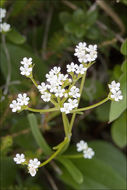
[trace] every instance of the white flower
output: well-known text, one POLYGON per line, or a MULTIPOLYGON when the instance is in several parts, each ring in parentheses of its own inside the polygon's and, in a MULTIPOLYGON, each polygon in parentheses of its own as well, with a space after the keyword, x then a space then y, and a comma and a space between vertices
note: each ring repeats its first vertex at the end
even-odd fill
POLYGON ((28 77, 30 75, 32 71, 32 67, 27 66, 29 65, 24 65, 24 67, 22 66, 20 67, 21 75, 24 75, 28 77))
POLYGON ((76 72, 75 70, 76 74, 84 74, 84 72, 88 69, 82 65, 84 64, 82 64, 78 65, 80 66, 76 65, 76 72))
POLYGON ((23 65, 29 66, 32 65, 32 58, 28 58, 24 57, 22 61, 20 63, 23 65))
POLYGON ((50 101, 51 95, 50 93, 44 92, 43 96, 42 94, 41 97, 43 100, 43 101, 48 102, 50 101))
POLYGON ((6 15, 6 9, 0 8, 0 22, 2 22, 2 20, 6 15))
POLYGON ((28 169, 31 176, 34 177, 36 174, 36 169, 33 167, 29 167, 28 169))
POLYGON ((38 87, 37 87, 41 94, 42 93, 43 94, 47 89, 47 87, 43 81, 40 86, 39 84, 38 87))
POLYGON ((78 152, 85 151, 88 147, 87 143, 85 141, 81 140, 80 142, 76 144, 77 148, 77 150, 78 152))
POLYGON ((65 91, 65 89, 62 89, 61 86, 58 86, 55 91, 55 96, 58 97, 62 97, 65 91))
POLYGON ((47 74, 46 75, 47 81, 50 83, 56 82, 57 80, 57 75, 53 75, 55 74, 51 71, 47 74))
POLYGON ((51 92, 55 92, 57 87, 57 84, 54 82, 49 85, 46 85, 46 86, 49 90, 51 92))
POLYGON ((88 48, 86 48, 87 51, 91 53, 95 53, 97 50, 97 45, 89 45, 88 48))
POLYGON ((55 73, 53 74, 58 74, 60 72, 61 68, 59 67, 53 67, 55 68, 51 69, 51 72, 55 73))
POLYGON ((18 94, 18 96, 17 100, 19 104, 19 105, 23 106, 24 105, 28 105, 29 103, 29 99, 31 98, 27 97, 27 94, 25 93, 23 94, 18 94))
POLYGON ((108 85, 111 92, 118 91, 120 88, 120 83, 119 82, 117 83, 114 81, 112 81, 111 84, 108 85))
POLYGON ((28 165, 30 168, 38 168, 40 164, 40 161, 36 158, 32 159, 34 160, 30 159, 28 165))
POLYGON ((67 67, 67 72, 70 73, 71 72, 75 72, 75 67, 76 69, 77 64, 75 64, 72 62, 69 66, 69 64, 65 67, 67 67))
POLYGON ((72 109, 78 107, 78 100, 76 99, 73 100, 69 98, 68 100, 69 104, 72 108, 72 109))
POLYGON ((85 63, 93 61, 97 58, 97 45, 89 45, 87 48, 86 45, 85 41, 84 43, 83 43, 81 42, 76 46, 74 55, 77 56, 80 63, 84 62, 85 63))
POLYGON ((69 112, 73 109, 72 108, 69 103, 64 103, 64 107, 59 109, 62 111, 60 112, 65 112, 66 114, 71 113, 69 112))
POLYGON ((113 91, 111 95, 111 98, 115 100, 116 101, 122 100, 123 98, 121 91, 121 90, 117 91, 113 91))
POLYGON ((75 97, 73 98, 77 98, 80 97, 79 88, 76 88, 76 86, 73 86, 70 90, 69 95, 75 97))
POLYGON ((15 100, 14 99, 10 105, 10 108, 12 108, 12 112, 15 112, 20 110, 21 108, 22 107, 18 104, 20 103, 15 100))
POLYGON ((0 32, 8 32, 10 29, 10 24, 4 23, 0 23, 0 32))
POLYGON ((15 155, 17 156, 12 159, 17 163, 15 164, 20 164, 24 162, 25 162, 25 158, 24 154, 17 154, 15 155))
POLYGON ((68 74, 65 75, 60 73, 58 76, 58 82, 61 86, 62 84, 61 80, 62 81, 66 81, 68 78, 68 74))
POLYGON ((86 158, 91 159, 95 154, 95 153, 92 148, 87 148, 87 149, 83 151, 83 155, 85 159, 86 158))

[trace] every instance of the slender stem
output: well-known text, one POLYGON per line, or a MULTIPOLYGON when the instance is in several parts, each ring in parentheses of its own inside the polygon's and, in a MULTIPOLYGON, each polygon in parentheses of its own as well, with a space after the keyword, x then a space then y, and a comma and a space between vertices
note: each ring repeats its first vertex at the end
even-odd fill
POLYGON ((40 167, 41 167, 47 164, 52 160, 60 153, 64 146, 68 143, 69 140, 66 136, 64 140, 61 144, 61 145, 58 150, 49 157, 49 159, 40 164, 39 168, 40 167))
POLYGON ((6 82, 5 88, 3 94, 6 95, 8 91, 8 87, 11 79, 11 61, 7 46, 6 45, 6 41, 5 34, 2 34, 2 41, 4 50, 7 60, 8 72, 6 82))
POLYGON ((109 99, 109 97, 106 97, 105 99, 93 105, 86 107, 74 110, 70 111, 73 113, 87 110, 94 108, 108 101, 109 99))
POLYGON ((77 159, 75 158, 79 159, 77 158, 83 158, 83 154, 73 154, 71 155, 60 155, 59 158, 61 157, 64 158, 77 159))
POLYGON ((27 107, 26 110, 28 110, 34 112, 42 113, 51 112, 58 111, 60 109, 56 108, 44 109, 35 109, 27 107))
POLYGON ((33 76, 31 77, 30 78, 35 86, 38 87, 38 85, 36 81, 34 80, 33 76))
MULTIPOLYGON (((80 87, 80 96, 78 100, 78 104, 79 104, 82 93, 85 80, 86 76, 86 72, 85 72, 82 78, 81 84, 80 87)), ((73 125, 76 115, 76 113, 73 113, 70 124, 69 131, 70 132, 71 132, 73 125)))
POLYGON ((70 136, 69 129, 69 122, 67 117, 65 113, 62 113, 62 117, 64 126, 65 135, 66 137, 70 136))

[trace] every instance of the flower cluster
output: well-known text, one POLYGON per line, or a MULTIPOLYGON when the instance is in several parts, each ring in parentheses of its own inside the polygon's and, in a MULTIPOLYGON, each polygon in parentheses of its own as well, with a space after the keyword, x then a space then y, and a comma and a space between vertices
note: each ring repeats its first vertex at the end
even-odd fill
MULTIPOLYGON (((56 98, 56 99, 60 98, 61 99, 65 98, 66 102, 64 100, 64 104, 60 107, 61 112, 65 112, 66 114, 70 113, 70 111, 78 106, 78 100, 76 99, 80 97, 79 88, 77 88, 77 87, 72 85, 73 77, 71 79, 68 74, 65 74, 65 75, 61 73, 61 68, 59 67, 54 67, 54 68, 50 70, 48 74, 46 74, 46 83, 42 82, 41 85, 38 85, 38 89, 42 95, 41 94, 41 98, 46 102, 49 102, 52 98, 56 98), (68 87, 71 86, 71 85, 73 86, 70 88, 68 87)), ((75 77, 80 77, 80 75, 84 74, 84 72, 88 69, 82 64, 79 65, 72 63, 69 65, 67 65, 67 72, 70 74, 74 73, 75 77)))
POLYGON ((27 163, 26 158, 25 160, 25 155, 23 154, 16 154, 16 155, 13 159, 16 163, 16 164, 28 164, 28 172, 29 172, 31 176, 35 176, 38 168, 40 164, 40 161, 36 158, 32 159, 34 160, 30 159, 28 163, 27 163), (26 161, 26 163, 24 162, 26 161))
POLYGON ((110 94, 110 98, 114 100, 114 101, 118 101, 123 99, 122 93, 120 89, 120 83, 119 82, 117 83, 114 81, 112 81, 111 84, 108 85, 110 90, 111 96, 110 94))
POLYGON ((81 42, 76 46, 75 50, 75 54, 74 55, 78 57, 78 61, 81 63, 85 63, 95 61, 95 60, 97 57, 97 45, 88 45, 88 48, 87 45, 84 41, 83 43, 81 42))
POLYGON ((20 62, 23 66, 20 67, 21 75, 25 75, 26 77, 30 77, 32 73, 32 58, 28 58, 24 57, 22 61, 20 62))
POLYGON ((22 107, 28 105, 29 101, 30 98, 28 97, 26 93, 22 94, 18 94, 18 97, 15 101, 14 99, 10 105, 11 110, 12 108, 12 112, 16 112, 22 109, 22 107))
POLYGON ((8 24, 5 22, 2 23, 2 19, 5 18, 6 14, 6 10, 2 8, 0 8, 0 32, 8 32, 10 29, 10 24, 8 24))
POLYGON ((29 172, 31 176, 35 176, 37 171, 38 166, 39 168, 40 162, 37 158, 32 159, 34 160, 31 159, 29 160, 28 167, 29 172))
POLYGON ((79 152, 83 151, 83 157, 86 158, 91 159, 95 154, 95 153, 92 148, 88 147, 88 144, 84 141, 82 140, 78 143, 77 143, 76 147, 77 145, 77 151, 79 152))

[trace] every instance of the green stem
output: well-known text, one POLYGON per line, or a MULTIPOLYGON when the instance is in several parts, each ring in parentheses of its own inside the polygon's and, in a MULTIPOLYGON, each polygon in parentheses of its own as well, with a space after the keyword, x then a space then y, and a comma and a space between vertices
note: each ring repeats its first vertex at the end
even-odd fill
POLYGON ((38 87, 38 85, 34 79, 35 78, 31 77, 30 78, 35 86, 38 87))
POLYGON ((74 110, 71 111, 72 113, 79 112, 91 109, 96 107, 108 101, 109 99, 109 97, 106 97, 105 99, 93 105, 86 107, 74 110))
POLYGON ((51 112, 58 111, 60 109, 56 108, 44 109, 35 109, 27 107, 26 110, 28 110, 34 112, 42 113, 51 112))
POLYGON ((40 167, 41 167, 47 164, 57 156, 68 142, 69 140, 66 136, 64 140, 61 144, 61 145, 57 151, 50 156, 52 157, 49 157, 49 159, 40 164, 39 168, 40 167))
POLYGON ((65 136, 69 138, 70 138, 69 127, 69 122, 67 117, 65 113, 62 113, 62 117, 64 126, 65 136))
POLYGON ((60 158, 65 158, 74 159, 83 158, 83 154, 73 154, 75 155, 71 154, 73 155, 60 155, 59 158, 62 157, 60 158))
MULTIPOLYGON (((80 87, 80 96, 78 100, 78 104, 79 104, 82 93, 83 89, 86 76, 86 72, 85 72, 82 78, 81 84, 80 87)), ((70 124, 69 131, 70 133, 72 130, 73 125, 76 115, 76 113, 73 113, 70 124)))

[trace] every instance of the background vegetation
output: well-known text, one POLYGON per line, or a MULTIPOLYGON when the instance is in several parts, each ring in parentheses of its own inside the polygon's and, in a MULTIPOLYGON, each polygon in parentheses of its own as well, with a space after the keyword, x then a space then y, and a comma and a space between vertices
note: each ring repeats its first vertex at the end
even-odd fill
POLYGON ((12 29, 6 36, 6 45, 10 56, 11 68, 8 67, 8 58, 5 53, 5 49, 0 36, 0 46, 1 50, 0 61, 0 72, 1 78, 0 82, 1 88, 0 87, 1 100, 0 107, 1 121, 0 119, 1 133, 1 190, 69 190, 108 189, 121 190, 126 189, 126 161, 125 157, 127 140, 126 139, 126 124, 127 114, 126 110, 127 106, 126 102, 127 46, 127 42, 126 38, 127 32, 127 0, 121 0, 117 1, 113 0, 81 0, 77 1, 61 0, 62 1, 54 0, 1 0, 1 7, 7 8, 7 22, 11 24, 12 29), (49 145, 53 147, 63 140, 64 135, 61 117, 56 114, 36 114, 32 117, 36 122, 38 128, 33 127, 29 122, 30 117, 29 112, 25 111, 19 114, 10 112, 9 105, 12 100, 21 92, 27 92, 31 99, 31 106, 37 108, 45 108, 51 106, 42 102, 38 93, 30 80, 20 75, 19 66, 23 57, 32 57, 35 64, 34 71, 35 78, 39 81, 45 81, 45 75, 48 70, 56 65, 61 67, 64 73, 67 64, 73 61, 77 64, 77 59, 73 56, 75 46, 79 41, 84 41, 90 44, 98 44, 98 58, 95 65, 89 69, 80 106, 83 107, 96 102, 104 98, 108 92, 107 84, 113 80, 120 81, 124 99, 118 103, 113 102, 110 104, 109 102, 93 110, 86 111, 83 115, 78 115, 74 124, 71 145, 65 154, 76 153, 76 149, 75 145, 79 140, 84 139, 95 151, 95 157, 91 160, 83 159, 68 159, 63 157, 59 160, 55 160, 45 167, 40 169, 35 178, 32 178, 22 166, 17 166, 12 159, 17 152, 22 152, 26 155, 33 157, 37 157, 42 160, 46 158, 44 155, 45 151, 42 138, 45 138, 49 145), (11 77, 7 87, 6 83, 9 74, 11 77))

